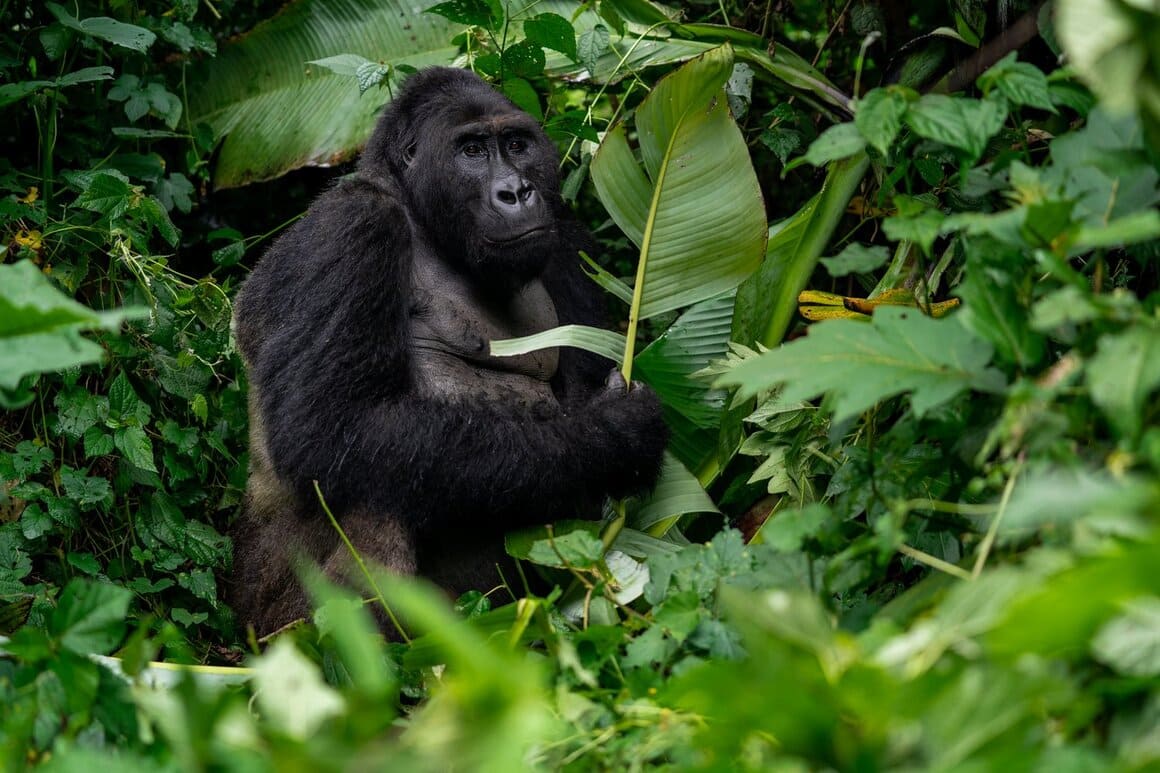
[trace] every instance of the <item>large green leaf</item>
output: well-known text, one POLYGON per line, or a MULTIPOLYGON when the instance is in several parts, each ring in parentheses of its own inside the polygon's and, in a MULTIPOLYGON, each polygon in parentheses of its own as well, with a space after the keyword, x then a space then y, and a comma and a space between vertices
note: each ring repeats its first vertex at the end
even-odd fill
POLYGON ((736 287, 758 266, 765 251, 766 227, 761 193, 743 137, 730 115, 722 87, 733 69, 732 49, 727 45, 716 48, 662 79, 636 112, 637 132, 648 180, 632 156, 623 124, 609 132, 592 162, 592 174, 599 196, 616 222, 641 248, 632 318, 641 319, 701 301, 736 287))
POLYGON ((719 379, 721 385, 740 385, 739 393, 746 397, 781 383, 785 386, 780 398, 788 402, 812 398, 824 393, 833 394, 834 420, 839 422, 852 417, 893 395, 910 392, 913 411, 919 416, 967 389, 992 392, 1001 390, 1006 382, 1002 373, 988 366, 993 352, 991 344, 968 331, 957 316, 940 319, 925 317, 917 309, 885 307, 876 310, 871 323, 843 319, 829 320, 813 325, 808 336, 743 362, 719 379))
MULTIPOLYGON (((589 77, 598 83, 613 83, 635 74, 645 67, 669 65, 687 61, 727 42, 733 46, 737 58, 753 65, 772 79, 831 112, 849 113, 851 101, 804 59, 783 45, 778 45, 772 54, 768 53, 768 42, 759 37, 739 29, 703 24, 671 25, 682 37, 669 37, 661 27, 648 34, 630 34, 617 38, 610 35, 606 49, 589 63, 582 61, 578 63, 560 54, 548 53, 546 70, 551 76, 571 79, 589 77)), ((575 20, 575 27, 581 35, 604 22, 594 13, 583 13, 575 20)))
POLYGON ((719 511, 696 478, 672 454, 665 454, 660 480, 648 498, 640 503, 640 507, 627 518, 627 526, 657 536, 665 534, 682 515, 693 513, 715 513, 719 511))
POLYGON ((701 428, 713 428, 719 425, 726 396, 724 390, 712 389, 706 381, 693 379, 692 374, 725 357, 728 349, 735 293, 730 292, 693 306, 635 359, 634 368, 657 392, 667 406, 677 411, 701 428))
POLYGON ((221 189, 274 178, 303 165, 329 165, 350 158, 369 136, 380 108, 390 98, 387 89, 374 89, 361 96, 355 80, 306 63, 342 54, 355 54, 377 62, 418 67, 450 63, 458 51, 449 41, 462 28, 439 16, 422 12, 429 3, 411 3, 400 0, 299 0, 271 19, 226 45, 187 80, 197 86, 190 95, 190 116, 193 122, 207 121, 218 136, 226 136, 215 168, 214 185, 221 189))
MULTIPOLYGON (((104 351, 99 345, 82 337, 79 333, 85 329, 103 328, 115 330, 125 318, 145 316, 147 310, 138 308, 115 311, 98 312, 79 304, 56 289, 32 262, 25 260, 14 264, 0 265, 0 390, 15 390, 23 376, 28 374, 53 371, 98 361, 103 357, 104 351)), ((0 393, 0 405, 7 404, 4 395, 0 393)))

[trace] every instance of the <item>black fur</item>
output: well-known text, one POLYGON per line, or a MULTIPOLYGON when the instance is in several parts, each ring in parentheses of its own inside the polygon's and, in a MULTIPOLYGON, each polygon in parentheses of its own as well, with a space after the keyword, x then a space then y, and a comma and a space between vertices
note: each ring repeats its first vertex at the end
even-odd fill
POLYGON ((487 338, 521 335, 561 323, 601 324, 601 294, 579 269, 578 251, 595 252, 591 237, 568 214, 559 196, 556 149, 531 119, 477 77, 465 71, 436 67, 411 76, 382 117, 354 174, 320 197, 302 220, 276 241, 244 285, 235 309, 237 338, 251 381, 251 475, 245 504, 237 527, 231 600, 240 617, 263 634, 309 612, 293 568, 301 557, 340 575, 348 557, 316 501, 314 480, 360 552, 403 573, 428 576, 453 594, 495 586, 505 530, 567 517, 594 517, 605 495, 620 497, 652 486, 666 439, 658 401, 649 388, 606 378, 608 363, 573 348, 502 359, 487 356, 487 338))

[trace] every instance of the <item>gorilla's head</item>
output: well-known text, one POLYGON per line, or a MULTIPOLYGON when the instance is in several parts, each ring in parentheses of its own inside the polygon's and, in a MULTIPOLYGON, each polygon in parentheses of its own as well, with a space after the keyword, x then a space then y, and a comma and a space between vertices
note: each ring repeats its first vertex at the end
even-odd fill
POLYGON ((487 286, 513 289, 540 273, 558 245, 557 219, 562 206, 559 194, 558 157, 555 148, 534 119, 469 71, 450 68, 431 68, 410 76, 386 110, 360 161, 360 171, 381 176, 393 176, 408 194, 411 217, 446 260, 460 265, 487 286))

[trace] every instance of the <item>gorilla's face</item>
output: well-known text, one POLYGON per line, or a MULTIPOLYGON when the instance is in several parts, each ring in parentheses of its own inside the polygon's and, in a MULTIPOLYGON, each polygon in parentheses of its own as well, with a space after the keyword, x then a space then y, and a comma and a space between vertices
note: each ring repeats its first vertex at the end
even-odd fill
POLYGON ((473 99, 429 117, 404 156, 407 169, 405 175, 418 218, 427 235, 448 260, 459 263, 477 279, 491 286, 513 289, 539 274, 558 243, 556 216, 559 200, 556 149, 531 117, 515 108, 485 86, 473 99))

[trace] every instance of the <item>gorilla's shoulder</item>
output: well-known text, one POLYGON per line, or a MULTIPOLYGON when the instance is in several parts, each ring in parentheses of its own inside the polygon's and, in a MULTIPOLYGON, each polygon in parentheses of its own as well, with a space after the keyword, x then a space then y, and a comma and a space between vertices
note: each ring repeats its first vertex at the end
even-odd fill
POLYGON ((406 222, 406 205, 404 195, 393 178, 356 174, 341 179, 316 199, 308 211, 306 220, 322 223, 332 232, 336 225, 350 224, 363 228, 389 228, 397 222, 406 222))

